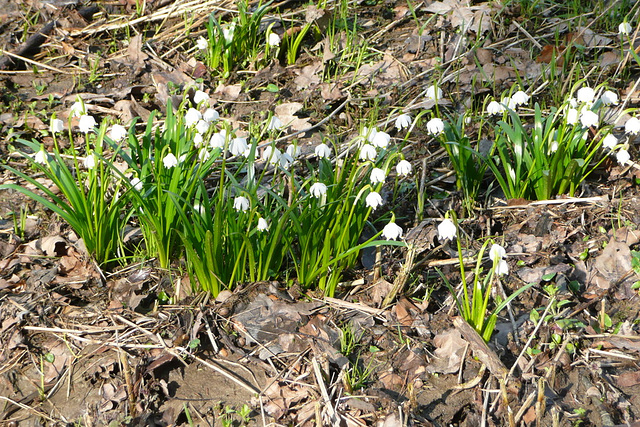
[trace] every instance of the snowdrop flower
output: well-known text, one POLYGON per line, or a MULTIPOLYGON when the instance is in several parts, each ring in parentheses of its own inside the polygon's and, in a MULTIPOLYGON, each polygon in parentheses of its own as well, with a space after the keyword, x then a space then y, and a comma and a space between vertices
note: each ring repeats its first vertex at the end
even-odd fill
POLYGON ((235 28, 235 23, 231 23, 222 29, 223 35, 227 43, 231 43, 233 41, 235 28))
POLYGON ((428 133, 434 136, 436 136, 440 134, 444 131, 444 122, 439 118, 434 118, 430 120, 429 120, 426 125, 428 133))
POLYGON ((264 218, 260 218, 258 219, 257 230, 262 232, 264 231, 267 231, 269 229, 269 225, 265 219, 264 218))
POLYGON ((380 131, 381 132, 376 132, 374 136, 370 141, 373 146, 380 148, 386 148, 388 145, 390 141, 390 136, 388 133, 380 131))
POLYGON ((529 102, 530 96, 528 95, 523 91, 520 90, 513 94, 511 98, 516 107, 518 106, 527 104, 529 102))
POLYGON ((640 120, 636 117, 632 117, 626 121, 625 126, 625 133, 629 133, 635 135, 637 135, 640 131, 640 120))
POLYGON ((396 171, 398 175, 402 176, 406 176, 410 174, 412 170, 412 168, 411 163, 405 160, 401 160, 396 166, 396 171))
POLYGON ((193 108, 190 108, 184 116, 185 124, 188 127, 192 126, 196 124, 202 119, 202 115, 197 109, 193 108))
POLYGON ((123 126, 119 124, 116 124, 111 127, 110 133, 110 137, 113 141, 118 142, 123 140, 127 135, 127 129, 123 126))
POLYGON ((290 166, 294 161, 293 157, 286 153, 287 152, 281 154, 280 159, 280 166, 285 169, 288 169, 290 166))
POLYGON ((320 158, 327 158, 331 156, 331 149, 327 144, 323 143, 322 143, 315 147, 315 154, 320 158))
POLYGON ((319 198, 326 194, 327 188, 325 184, 318 182, 313 184, 310 188, 310 192, 314 197, 319 198))
POLYGON ((517 106, 514 100, 510 97, 503 97, 500 103, 505 107, 511 110, 515 110, 517 106))
POLYGON ((240 211, 245 212, 249 209, 250 205, 249 201, 246 197, 242 196, 237 196, 234 200, 233 206, 236 211, 240 211))
POLYGON ((361 136, 371 143, 373 140, 378 131, 376 127, 369 128, 365 126, 363 128, 361 132, 361 136))
POLYGON ((384 170, 379 168, 373 168, 371 172, 370 179, 371 183, 374 184, 380 183, 384 183, 384 182, 386 178, 386 174, 384 170))
POLYGON ((438 100, 442 98, 443 96, 443 92, 440 88, 433 85, 427 89, 426 96, 427 100, 438 100))
POLYGON ((142 182, 138 177, 135 177, 131 179, 130 183, 133 188, 137 191, 141 191, 143 187, 143 183, 142 182))
POLYGON ((195 128, 196 130, 199 134, 203 134, 206 133, 209 128, 209 122, 208 122, 204 120, 199 120, 196 124, 195 128))
POLYGON ((583 87, 577 91, 577 100, 580 104, 581 103, 589 104, 593 102, 595 98, 595 90, 589 87, 583 87))
POLYGON ((270 32, 267 38, 267 41, 268 45, 272 47, 279 46, 280 44, 281 39, 279 35, 275 33, 271 32, 270 32))
POLYGON ((201 36, 197 39, 196 44, 196 45, 199 50, 206 50, 208 47, 208 43, 206 39, 203 37, 201 36))
POLYGON ((89 115, 82 115, 79 120, 78 125, 81 132, 86 134, 93 130, 97 124, 95 119, 93 116, 89 115))
POLYGON ((382 236, 388 240, 395 240, 402 237, 403 233, 403 229, 394 222, 390 222, 384 227, 382 232, 382 236))
POLYGON ((95 168, 97 161, 96 163, 96 158, 95 154, 91 153, 84 158, 83 164, 86 169, 91 170, 95 168))
POLYGON ((288 154, 292 159, 296 159, 299 155, 300 153, 300 148, 293 144, 291 144, 287 146, 286 150, 286 154, 288 154))
POLYGON ((218 132, 213 134, 211 138, 210 137, 209 146, 212 148, 217 148, 221 149, 224 148, 225 143, 226 139, 225 135, 221 132, 218 132))
POLYGON ((281 153, 278 149, 272 146, 267 146, 264 150, 262 154, 262 160, 269 163, 273 165, 277 164, 280 160, 282 154, 281 153))
POLYGON ((406 129, 410 127, 412 123, 412 118, 410 115, 406 114, 401 114, 396 118, 395 123, 395 127, 399 130, 406 129))
POLYGON ((218 112, 215 109, 211 108, 207 108, 203 114, 202 117, 206 122, 211 123, 217 121, 220 117, 218 112))
POLYGON ((504 248, 500 245, 496 244, 493 244, 490 249, 489 252, 489 256, 490 260, 494 261, 502 259, 506 256, 506 252, 504 248))
POLYGON ((278 117, 274 116, 272 116, 267 126, 267 130, 278 130, 282 128, 283 127, 283 123, 282 122, 278 117))
POLYGON ((617 152, 616 157, 617 161, 622 165, 624 166, 630 159, 630 155, 627 150, 623 149, 622 149, 617 152))
POLYGON ((44 148, 43 146, 35 155, 34 157, 34 161, 39 164, 46 164, 48 160, 48 154, 44 148))
POLYGON ((366 207, 371 207, 374 211, 379 206, 383 204, 382 198, 380 194, 373 191, 369 193, 365 199, 366 207))
POLYGON ((573 97, 569 97, 567 101, 568 101, 568 105, 572 108, 576 108, 578 107, 578 103, 576 99, 573 97))
POLYGON ((209 95, 203 91, 199 90, 197 90, 194 95, 193 99, 195 104, 198 105, 203 102, 209 100, 209 95))
POLYGON ((242 155, 248 150, 248 147, 246 139, 247 138, 237 137, 230 142, 229 147, 231 154, 235 156, 242 155))
POLYGON ((377 151, 376 151, 375 147, 369 144, 365 144, 361 147, 360 151, 360 155, 359 158, 364 161, 368 160, 372 161, 376 159, 377 155, 377 151))
POLYGON ((578 118, 579 114, 577 110, 573 108, 569 108, 566 114, 566 120, 567 124, 569 124, 574 125, 578 123, 578 118))
POLYGON ((203 215, 205 212, 205 207, 200 204, 194 204, 193 209, 193 210, 201 215, 203 215))
POLYGON ((583 126, 587 128, 594 126, 597 127, 599 122, 599 119, 597 114, 590 110, 587 110, 582 112, 580 116, 580 121, 583 126))
POLYGON ((601 99, 604 104, 608 106, 613 105, 617 105, 619 100, 617 94, 612 91, 608 90, 602 94, 601 99))
POLYGON ((178 160, 173 153, 169 153, 162 160, 165 167, 166 168, 172 168, 178 165, 178 160))
POLYGON ((74 102, 70 108, 70 115, 73 117, 79 117, 85 114, 86 109, 84 104, 82 100, 81 100, 74 102))
POLYGON ((618 140, 613 134, 609 134, 604 138, 603 139, 602 146, 611 150, 618 144, 618 140))
POLYGON ((506 275, 509 273, 509 269, 508 264, 505 259, 501 259, 498 263, 494 272, 500 276, 506 275))
POLYGON ((550 151, 552 153, 555 153, 557 150, 559 146, 558 143, 559 142, 555 140, 551 142, 550 151))
POLYGON ((490 115, 500 115, 504 113, 505 109, 503 105, 494 100, 489 103, 487 107, 487 113, 490 115))
POLYGON ((451 219, 446 218, 437 226, 438 232, 439 240, 448 240, 446 239, 453 240, 456 236, 457 230, 455 225, 451 219))
POLYGON ((60 119, 55 118, 51 120, 50 125, 50 131, 53 133, 58 133, 63 131, 64 129, 64 122, 60 119))
POLYGON ((203 142, 203 138, 202 134, 198 133, 194 134, 193 143, 196 148, 201 146, 203 142))
POLYGON ((622 22, 618 27, 618 31, 620 35, 629 35, 632 30, 632 29, 631 25, 627 22, 622 22))
MULTIPOLYGON (((204 147, 200 149, 198 153, 198 158, 201 162, 205 162, 211 157, 211 153, 208 151, 206 147, 204 147)), ((184 160, 182 155, 180 159, 180 163, 181 162, 184 160)))

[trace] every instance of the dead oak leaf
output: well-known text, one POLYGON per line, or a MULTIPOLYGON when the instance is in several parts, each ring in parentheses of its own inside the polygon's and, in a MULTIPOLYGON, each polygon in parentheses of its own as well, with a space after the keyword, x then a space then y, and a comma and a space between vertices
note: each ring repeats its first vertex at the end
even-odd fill
POLYGON ((321 60, 319 60, 312 63, 294 72, 299 75, 294 79, 294 83, 295 83, 298 90, 301 90, 309 88, 314 87, 320 83, 320 77, 317 75, 324 67, 321 60))
POLYGON ((490 14, 491 10, 487 2, 471 6, 458 0, 442 0, 444 1, 432 2, 425 7, 426 11, 436 14, 446 15, 450 21, 453 27, 460 27, 463 33, 469 31, 473 31, 478 34, 484 34, 490 27, 491 18, 490 14))
POLYGON ((433 341, 435 346, 437 347, 434 353, 435 357, 432 362, 426 369, 432 373, 443 373, 443 374, 456 372, 459 368, 467 346, 467 342, 462 338, 460 332, 456 329, 451 329, 435 336, 433 341))
POLYGON ((312 126, 309 122, 309 118, 298 118, 295 114, 303 108, 303 104, 298 102, 291 102, 285 103, 276 106, 274 110, 275 114, 285 126, 290 127, 292 130, 297 131, 307 129, 312 126))

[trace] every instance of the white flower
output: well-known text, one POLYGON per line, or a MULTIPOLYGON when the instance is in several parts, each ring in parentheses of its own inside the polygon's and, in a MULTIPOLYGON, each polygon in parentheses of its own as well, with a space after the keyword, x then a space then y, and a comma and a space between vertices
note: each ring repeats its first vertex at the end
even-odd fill
POLYGON ((439 118, 434 118, 430 120, 429 120, 426 125, 428 133, 434 136, 436 136, 440 134, 444 131, 444 122, 439 118))
POLYGON ((584 103, 589 104, 593 102, 595 98, 595 90, 589 87, 583 87, 577 91, 577 101, 580 103, 584 103))
POLYGON ((613 134, 609 134, 604 138, 603 139, 602 146, 611 150, 618 144, 618 140, 613 134))
POLYGON ((194 95, 193 99, 195 104, 198 105, 203 102, 209 100, 209 95, 203 91, 199 90, 197 90, 194 95))
POLYGON ((118 142, 123 140, 127 135, 127 129, 123 126, 119 124, 116 124, 111 127, 110 133, 110 137, 113 141, 118 142))
POLYGON ((500 245, 496 244, 493 244, 490 249, 489 252, 489 256, 490 260, 495 261, 497 260, 495 259, 502 259, 506 256, 506 252, 504 248, 500 245))
POLYGON ((503 105, 494 100, 489 103, 487 107, 487 113, 490 115, 500 115, 504 113, 505 109, 503 105))
POLYGON ((272 116, 267 126, 267 130, 278 130, 282 128, 283 127, 283 123, 282 122, 278 117, 274 116, 272 116))
POLYGON ((362 130, 361 132, 361 136, 371 143, 373 140, 378 131, 376 127, 369 128, 365 126, 362 130))
POLYGON ((630 155, 627 150, 623 149, 622 149, 617 152, 616 157, 617 161, 622 165, 624 166, 630 159, 630 155))
POLYGON ((79 117, 85 114, 85 106, 82 100, 80 100, 74 103, 70 108, 70 115, 73 117, 79 117))
POLYGON ((571 108, 567 110, 566 116, 566 120, 567 124, 569 124, 574 125, 578 123, 578 117, 579 115, 578 110, 574 109, 575 108, 571 108))
POLYGON ((197 109, 193 108, 189 108, 187 112, 184 117, 185 123, 186 126, 189 127, 194 125, 198 123, 198 121, 202 119, 202 115, 197 109))
POLYGON ((235 23, 231 23, 222 29, 223 35, 227 43, 231 43, 233 41, 235 28, 235 23))
POLYGON ((529 102, 530 96, 528 95, 523 91, 520 90, 513 94, 511 98, 516 107, 518 106, 527 104, 529 102))
POLYGON ((377 151, 376 151, 375 147, 369 144, 365 144, 361 147, 360 151, 360 155, 359 158, 364 161, 368 160, 372 161, 376 159, 377 155, 377 151))
POLYGON ((385 132, 379 131, 380 132, 376 132, 374 136, 370 140, 371 144, 376 147, 381 148, 386 148, 388 145, 390 141, 390 136, 389 134, 385 132))
POLYGON ((286 150, 286 154, 288 154, 292 159, 296 159, 299 155, 300 153, 300 148, 293 144, 291 144, 287 146, 286 150))
POLYGON ((64 129, 64 123, 62 120, 58 119, 52 119, 50 123, 50 131, 53 133, 58 133, 63 131, 64 129))
POLYGON ((196 147, 200 147, 201 144, 202 146, 203 141, 203 137, 201 133, 197 133, 194 135, 193 142, 194 146, 196 147))
POLYGON ((573 97, 569 97, 567 101, 569 106, 572 108, 576 108, 578 107, 578 103, 576 99, 573 97))
MULTIPOLYGON (((205 162, 211 157, 211 153, 208 151, 206 147, 204 147, 200 149, 198 153, 198 157, 201 162, 205 162)), ((184 160, 182 155, 180 159, 178 159, 182 162, 184 160)))
POLYGON ((621 22, 623 23, 619 24, 618 29, 620 35, 629 35, 632 30, 632 29, 631 25, 627 22, 621 22))
POLYGON ((401 238, 403 234, 403 229, 394 222, 390 222, 384 227, 382 232, 382 236, 389 240, 396 240, 397 238, 401 238))
POLYGON ((510 97, 503 97, 500 103, 505 107, 511 110, 512 110, 516 109, 516 105, 517 106, 514 100, 510 97))
POLYGON ((35 155, 33 160, 37 163, 42 164, 46 164, 48 160, 48 154, 44 148, 41 148, 35 155))
POLYGON ((210 126, 208 122, 204 120, 199 120, 196 125, 195 127, 196 131, 200 134, 202 134, 206 133, 210 126))
POLYGON ((282 154, 281 153, 278 149, 272 146, 267 146, 264 150, 262 154, 262 160, 263 160, 273 165, 277 164, 280 160, 282 154))
POLYGON ((412 123, 412 118, 410 115, 406 114, 401 114, 396 118, 395 123, 395 127, 399 130, 405 129, 410 127, 412 123))
POLYGON ((411 163, 405 160, 401 160, 396 166, 396 171, 398 175, 402 176, 406 176, 410 174, 412 170, 412 168, 411 163))
POLYGON ((433 100, 440 99, 443 97, 443 93, 441 89, 440 88, 433 85, 427 89, 426 96, 427 100, 433 100))
POLYGON ((197 39, 196 44, 196 45, 199 50, 206 50, 208 47, 208 43, 206 39, 203 37, 201 36, 197 39))
POLYGON ((84 167, 89 170, 94 169, 96 165, 96 157, 93 153, 86 156, 83 162, 84 167))
POLYGON ((280 166, 285 169, 288 169, 291 164, 292 164, 294 160, 292 156, 291 156, 286 152, 281 154, 280 159, 280 166))
POLYGON ((202 117, 206 122, 211 123, 218 120, 220 116, 219 115, 219 114, 215 109, 211 108, 207 108, 203 114, 202 117))
POLYGON ((203 215, 205 212, 205 207, 200 204, 194 204, 193 209, 193 210, 201 215, 203 215))
POLYGON ((79 120, 78 125, 81 132, 86 134, 90 132, 90 131, 94 129, 97 123, 94 117, 90 115, 82 115, 79 120))
POLYGON ((508 264, 505 259, 501 259, 498 263, 494 272, 500 276, 506 275, 509 273, 509 269, 508 264))
POLYGON ((178 160, 173 153, 169 153, 162 160, 165 167, 166 168, 172 168, 178 165, 178 160))
POLYGON ((550 151, 552 153, 555 153, 557 150, 559 146, 558 143, 559 142, 555 140, 551 142, 550 151))
POLYGON ((636 117, 631 117, 626 121, 625 126, 625 133, 629 133, 635 135, 637 135, 640 131, 640 120, 636 117))
POLYGON ((331 156, 331 149, 327 144, 323 143, 322 143, 315 147, 315 154, 320 158, 327 158, 331 156))
POLYGON ((267 38, 267 41, 268 45, 273 47, 275 46, 279 46, 280 44, 281 39, 278 34, 271 32, 270 32, 267 38))
POLYGON ((226 141, 226 133, 224 130, 213 134, 211 138, 210 139, 209 144, 211 148, 216 148, 223 149, 226 141))
POLYGON ((599 118, 597 114, 591 110, 587 110, 582 112, 580 116, 580 121, 583 126, 588 128, 593 126, 597 127, 599 122, 599 118))
POLYGON ((130 183, 133 188, 137 191, 141 191, 143 187, 143 182, 137 177, 135 177, 131 179, 130 183))
POLYGON ((325 184, 318 182, 313 184, 310 188, 310 192, 314 197, 319 198, 324 195, 326 194, 327 188, 325 184))
POLYGON ((249 201, 246 197, 242 196, 237 196, 234 200, 233 206, 236 211, 240 211, 245 212, 249 209, 250 205, 249 201))
POLYGON ((366 206, 370 207, 374 210, 379 206, 383 204, 382 198, 380 194, 373 191, 369 193, 365 199, 366 206))
POLYGON ((455 225, 451 219, 446 218, 437 227, 438 231, 438 235, 440 240, 444 240, 448 239, 453 240, 456 236, 457 230, 455 225))
POLYGON ((230 142, 229 147, 231 154, 235 156, 244 154, 248 147, 246 139, 247 138, 237 137, 230 142))
POLYGON ((384 182, 386 178, 386 174, 384 170, 379 168, 373 168, 371 172, 370 179, 371 183, 374 184, 378 183, 382 183, 384 182))
POLYGON ((613 105, 617 105, 619 100, 617 94, 612 91, 608 90, 602 94, 601 99, 604 104, 608 106, 613 105))
POLYGON ((260 218, 258 219, 257 230, 262 232, 264 231, 267 231, 269 229, 269 225, 265 219, 264 218, 260 218))

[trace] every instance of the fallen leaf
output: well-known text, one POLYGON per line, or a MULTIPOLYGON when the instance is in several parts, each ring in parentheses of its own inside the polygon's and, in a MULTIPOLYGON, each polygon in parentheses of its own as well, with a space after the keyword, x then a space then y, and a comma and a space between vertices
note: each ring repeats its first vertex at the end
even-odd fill
POLYGON ((435 346, 437 347, 434 353, 435 357, 427 367, 427 370, 432 373, 452 373, 458 371, 468 343, 462 338, 460 332, 456 329, 451 329, 435 336, 433 341, 435 346))
POLYGON ((640 371, 636 371, 634 372, 626 372, 618 376, 616 383, 620 387, 631 387, 640 384, 640 371))

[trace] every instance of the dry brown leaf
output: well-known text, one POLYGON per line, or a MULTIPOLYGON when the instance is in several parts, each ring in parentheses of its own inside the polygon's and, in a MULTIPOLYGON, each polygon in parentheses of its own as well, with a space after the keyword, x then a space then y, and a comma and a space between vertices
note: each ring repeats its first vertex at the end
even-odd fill
POLYGON ((65 239, 58 235, 53 236, 48 236, 41 239, 39 246, 42 251, 46 256, 55 257, 61 257, 67 254, 67 244, 65 239))
POLYGON ((294 70, 298 75, 294 80, 298 90, 314 87, 320 83, 320 79, 318 75, 317 75, 324 67, 321 60, 317 60, 311 64, 306 66, 299 70, 294 70))
POLYGON ((227 85, 220 83, 216 89, 214 94, 219 96, 225 100, 236 100, 239 96, 243 87, 239 84, 227 85))
POLYGON ((433 342, 437 348, 434 353, 435 357, 431 364, 427 368, 428 371, 434 373, 451 373, 456 372, 459 368, 467 346, 467 342, 462 338, 460 332, 456 329, 451 329, 435 336, 433 342))
POLYGON ((280 119, 284 126, 289 127, 295 131, 307 129, 312 126, 309 122, 309 118, 298 118, 295 114, 303 108, 303 104, 298 102, 290 102, 281 104, 275 107, 274 112, 276 116, 280 119))
POLYGON ((640 382, 640 371, 633 372, 626 372, 618 376, 616 383, 620 387, 628 387, 637 386, 640 382))

